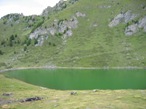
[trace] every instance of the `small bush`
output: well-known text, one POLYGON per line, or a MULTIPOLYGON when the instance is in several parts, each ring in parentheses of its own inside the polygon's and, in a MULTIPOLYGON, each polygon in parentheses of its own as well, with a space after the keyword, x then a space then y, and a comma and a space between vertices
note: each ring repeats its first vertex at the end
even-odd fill
POLYGON ((0 49, 0 55, 3 55, 3 53, 0 49))
POLYGON ((38 44, 38 40, 36 39, 34 39, 34 45, 38 44))
POLYGON ((8 21, 4 21, 3 24, 5 25, 7 22, 8 21))
POLYGON ((11 24, 11 27, 13 27, 13 24, 11 24))
POLYGON ((27 44, 28 47, 31 43, 31 39, 28 39, 26 44, 27 44))
POLYGON ((13 40, 15 40, 15 39, 14 35, 11 35, 10 38, 11 42, 13 40))
POLYGON ((53 42, 53 46, 56 46, 55 42, 54 44, 53 42))
POLYGON ((6 66, 6 63, 2 62, 0 62, 0 67, 5 66, 6 66))
POLYGON ((27 51, 27 46, 24 46, 23 50, 26 51, 27 51))
POLYGON ((5 39, 4 41, 3 39, 1 42, 1 46, 2 44, 4 46, 6 43, 5 39))

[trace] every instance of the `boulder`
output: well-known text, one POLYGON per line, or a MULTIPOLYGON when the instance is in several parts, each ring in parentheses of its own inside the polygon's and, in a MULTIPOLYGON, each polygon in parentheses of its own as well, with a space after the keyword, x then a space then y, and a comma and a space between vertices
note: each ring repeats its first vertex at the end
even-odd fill
POLYGON ((77 92, 70 92, 70 95, 77 95, 77 92))
POLYGON ((20 100, 20 102, 29 102, 41 100, 43 99, 40 97, 33 97, 31 98, 27 98, 23 100, 20 100))
POLYGON ((80 12, 76 12, 76 16, 79 17, 85 17, 87 15, 85 14, 80 12))
POLYGON ((3 93, 3 96, 12 96, 14 94, 12 93, 3 93))
POLYGON ((137 24, 133 24, 129 26, 125 29, 125 35, 128 36, 132 35, 138 31, 138 25, 137 24))

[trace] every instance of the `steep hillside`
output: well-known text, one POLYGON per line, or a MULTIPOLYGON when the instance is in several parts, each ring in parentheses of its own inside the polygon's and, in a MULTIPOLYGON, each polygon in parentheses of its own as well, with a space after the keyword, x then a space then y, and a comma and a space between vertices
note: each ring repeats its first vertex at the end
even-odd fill
POLYGON ((133 0, 101 0, 103 1, 95 0, 69 0, 65 1, 60 1, 57 5, 52 8, 50 7, 46 8, 40 16, 24 16, 20 14, 11 14, 3 17, 0 21, 0 61, 0 65, 1 69, 14 67, 41 66, 54 66, 87 67, 145 67, 146 65, 146 0, 140 0, 139 1, 133 0))

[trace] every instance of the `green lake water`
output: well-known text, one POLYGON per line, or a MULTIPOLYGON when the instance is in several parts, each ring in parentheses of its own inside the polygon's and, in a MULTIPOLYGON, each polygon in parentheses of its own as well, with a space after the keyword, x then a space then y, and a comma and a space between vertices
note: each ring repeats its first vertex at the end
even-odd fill
POLYGON ((10 78, 15 78, 23 81, 28 83, 40 86, 45 87, 52 89, 65 90, 82 90, 101 89, 113 89, 111 90, 120 89, 146 89, 146 70, 142 69, 134 70, 136 69, 131 70, 115 69, 108 70, 107 68, 106 70, 100 69, 32 69, 28 70, 21 70, 11 71, 7 73, 4 75, 10 78))

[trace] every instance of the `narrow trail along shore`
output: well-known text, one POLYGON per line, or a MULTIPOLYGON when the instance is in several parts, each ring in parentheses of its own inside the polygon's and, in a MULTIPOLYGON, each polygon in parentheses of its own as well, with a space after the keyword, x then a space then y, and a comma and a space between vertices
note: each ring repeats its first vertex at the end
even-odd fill
POLYGON ((27 69, 25 70, 30 69, 90 69, 88 70, 93 69, 146 69, 145 67, 137 67, 133 66, 121 67, 64 67, 50 66, 45 67, 41 66, 39 67, 23 67, 13 68, 0 70, 0 73, 2 73, 10 71, 20 70, 24 70, 27 69))

